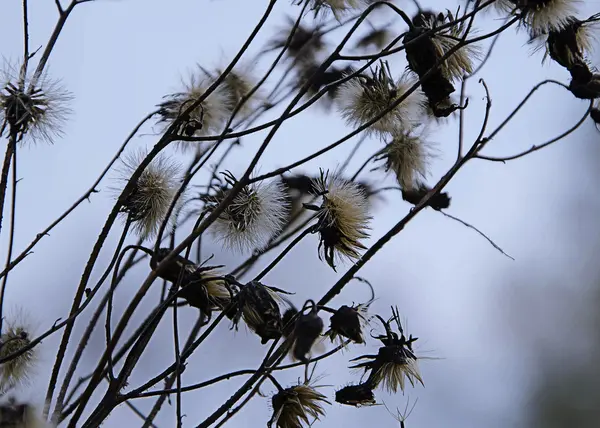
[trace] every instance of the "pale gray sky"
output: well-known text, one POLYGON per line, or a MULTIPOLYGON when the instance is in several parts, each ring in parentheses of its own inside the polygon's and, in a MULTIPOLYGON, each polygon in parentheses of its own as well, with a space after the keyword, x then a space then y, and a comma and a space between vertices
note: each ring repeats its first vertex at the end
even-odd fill
MULTIPOLYGON (((502 322, 508 300, 500 298, 513 273, 542 272, 558 276, 570 259, 562 224, 573 197, 595 191, 596 187, 580 162, 590 141, 582 137, 592 125, 588 123, 564 141, 533 155, 504 164, 474 161, 467 165, 446 188, 453 199, 448 212, 478 226, 517 261, 505 258, 474 232, 432 211, 423 212, 359 273, 373 282, 379 297, 373 308, 386 312, 390 303, 398 304, 425 356, 440 358, 420 362, 426 387, 409 390, 408 397, 420 399, 407 425, 414 427, 517 427, 527 390, 529 367, 499 337, 510 339, 515 327, 502 322)), ((135 124, 166 94, 180 89, 179 79, 197 63, 207 67, 222 65, 234 55, 265 9, 267 1, 215 0, 179 0, 168 2, 151 0, 97 1, 79 6, 70 19, 49 62, 51 76, 62 80, 75 97, 72 116, 61 139, 52 146, 41 145, 19 151, 18 219, 15 248, 20 250, 88 188, 135 124)), ((96 194, 35 248, 35 252, 10 274, 8 295, 10 307, 24 307, 41 331, 66 314, 86 259, 112 205, 107 180, 96 194)), ((493 101, 490 127, 499 124, 534 84, 549 77, 568 83, 568 73, 554 64, 541 64, 542 53, 530 56, 525 34, 508 31, 498 42, 495 54, 481 74, 490 88, 493 101)), ((485 151, 493 155, 510 155, 559 134, 577 121, 587 106, 559 87, 546 86, 485 151)), ((317 108, 285 123, 259 165, 262 173, 291 162, 341 137, 348 131, 341 120, 317 108)), ((257 365, 263 348, 242 329, 235 335, 222 325, 218 339, 211 340, 190 360, 183 383, 194 383, 223 372, 257 365)), ((265 280, 298 294, 299 298, 321 296, 339 276, 317 258, 316 237, 308 237, 265 280)), ((184 398, 185 427, 196 425, 240 385, 239 378, 184 398)), ((357 410, 333 404, 322 426, 397 426, 382 406, 357 410)), ((15 0, 2 4, 3 25, 0 29, 0 53, 7 59, 18 59, 22 48, 20 2, 15 0)), ((172 363, 170 321, 161 327, 163 346, 157 340, 132 377, 133 386, 172 363)), ((54 1, 30 1, 30 28, 32 49, 46 42, 56 19, 54 1)), ((454 162, 458 130, 455 120, 430 134, 441 153, 432 168, 432 183, 454 162)), ((386 194, 386 204, 379 203, 375 209, 372 236, 376 239, 411 208, 398 195, 386 194)), ((466 143, 471 142, 479 130, 484 104, 482 87, 473 79, 468 88, 470 103, 466 116, 466 143)), ((345 369, 348 357, 366 350, 358 349, 321 365, 316 371, 328 374, 320 383, 340 386, 358 378, 345 369)), ((59 335, 44 341, 38 378, 25 394, 41 402, 59 335)), ((268 399, 258 398, 228 425, 235 428, 264 426, 269 417, 268 399)), ((269 35, 278 29, 286 15, 300 10, 281 0, 271 21, 251 53, 257 52, 269 35)), ((302 167, 306 171, 335 166, 350 148, 352 142, 302 167)), ((238 172, 265 133, 244 140, 245 147, 226 166, 238 172)), ((124 405, 105 423, 107 427, 128 426, 139 422, 124 405)), ((125 281, 118 300, 127 303, 146 267, 125 281)), ((336 305, 364 298, 364 289, 352 283, 345 297, 337 297, 336 305)), ((175 426, 174 407, 166 406, 156 422, 159 427, 175 426)), ((147 128, 133 146, 152 146, 159 128, 147 128)), ((349 170, 353 171, 380 142, 366 142, 349 170)), ((390 407, 405 407, 405 397, 381 395, 390 407)), ((599 1, 586 1, 581 17, 599 11, 599 1)), ((393 71, 400 73, 405 65, 404 54, 390 60, 393 71)), ((234 267, 240 258, 217 254, 216 261, 234 267)), ((103 349, 102 330, 90 350, 92 358, 103 349)), ((194 310, 182 309, 182 325, 193 322, 194 310)), ((447 1, 422 1, 426 6, 446 8, 447 1)), ((106 250, 96 271, 96 278, 111 254, 106 250)), ((485 22, 484 28, 501 24, 492 14, 485 22)), ((301 375, 301 371, 282 376, 283 384, 301 375)), ((397 4, 413 13, 412 2, 398 0, 397 4)), ((5 258, 6 234, 1 238, 0 260, 5 258)), ((140 408, 149 409, 154 400, 139 401, 140 408)), ((378 13, 377 19, 387 23, 391 14, 378 13)), ((371 178, 381 179, 381 173, 371 173, 371 178)), ((545 291, 538 285, 542 300, 545 291)), ((109 244, 114 246, 117 232, 109 244)))

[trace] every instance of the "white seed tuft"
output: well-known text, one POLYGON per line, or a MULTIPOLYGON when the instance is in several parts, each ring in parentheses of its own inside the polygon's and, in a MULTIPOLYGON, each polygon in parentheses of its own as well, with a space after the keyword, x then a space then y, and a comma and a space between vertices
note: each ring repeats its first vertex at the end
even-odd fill
MULTIPOLYGON (((32 368, 36 360, 36 356, 35 347, 26 351, 20 355, 0 365, 0 392, 4 392, 28 380, 32 368)), ((21 323, 13 323, 5 322, 4 326, 4 330, 0 336, 0 358, 4 359, 12 354, 21 350, 31 343, 31 332, 29 328, 21 323)))
POLYGON ((568 23, 569 17, 577 15, 579 5, 582 0, 526 0, 522 1, 510 0, 497 0, 494 5, 502 12, 511 12, 518 10, 522 15, 522 22, 529 30, 532 35, 537 35, 560 29, 568 23))

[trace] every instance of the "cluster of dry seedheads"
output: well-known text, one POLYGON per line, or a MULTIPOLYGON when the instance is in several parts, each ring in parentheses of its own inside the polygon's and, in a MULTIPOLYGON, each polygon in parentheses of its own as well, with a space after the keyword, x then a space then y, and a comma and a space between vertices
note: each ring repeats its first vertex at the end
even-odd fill
MULTIPOLYGON (((413 0, 280 0, 294 17, 252 58, 248 51, 271 17, 276 0, 256 1, 256 7, 266 7, 262 18, 234 58, 224 67, 198 66, 179 92, 167 96, 135 127, 100 177, 78 201, 18 255, 13 248, 17 154, 37 141, 58 142, 70 113, 71 93, 45 71, 57 39, 75 7, 103 7, 95 0, 56 0, 58 19, 52 38, 38 51, 29 51, 28 2, 23 0, 24 53, 21 62, 5 65, 0 84, 0 134, 7 147, 0 182, 0 220, 10 218, 8 260, 0 275, 0 427, 99 427, 118 406, 129 406, 145 427, 155 426, 153 421, 169 395, 176 395, 176 426, 183 425, 181 395, 248 372, 232 372, 191 387, 182 385, 182 368, 220 323, 228 323, 233 331, 244 325, 268 349, 262 362, 218 409, 203 408, 204 419, 190 422, 200 428, 225 425, 252 399, 262 400, 261 384, 269 381, 277 391, 269 398, 273 417, 255 424, 286 428, 308 426, 325 416, 333 402, 356 407, 380 404, 377 391, 402 392, 424 385, 414 344, 418 339, 405 331, 397 307, 382 316, 370 311, 378 287, 355 274, 427 206, 476 230, 502 252, 483 232, 443 211, 450 207, 451 197, 442 190, 464 164, 471 160, 506 161, 542 149, 570 134, 588 117, 600 124, 600 78, 588 59, 600 15, 580 17, 578 0, 469 0, 451 5, 455 10, 432 10, 413 0), (110 171, 116 171, 118 185, 107 186, 114 194, 114 205, 85 266, 69 313, 41 334, 34 334, 24 322, 12 319, 3 311, 10 272, 28 263, 30 252, 42 238, 101 188, 110 171), (490 88, 480 79, 487 103, 479 135, 470 146, 462 142, 463 112, 470 107, 464 93, 468 80, 482 71, 501 32, 516 30, 571 76, 567 84, 549 79, 538 84, 497 129, 487 130, 491 109, 490 88), (558 137, 507 158, 484 156, 483 150, 537 89, 546 84, 559 85, 590 104, 578 124, 558 137), (342 116, 352 132, 296 163, 258 175, 262 155, 284 122, 314 106, 342 116), (323 296, 299 303, 285 284, 271 284, 266 275, 307 235, 319 236, 315 255, 334 270, 347 269, 323 296), (130 385, 130 376, 162 319, 173 318, 174 336, 178 336, 178 310, 197 310, 197 320, 186 343, 175 342, 176 361, 142 385, 130 385), (50 355, 54 362, 44 403, 19 402, 15 394, 26 387, 42 340, 53 334, 61 336, 59 347, 50 355), (428 182, 435 151, 426 130, 460 120, 461 137, 455 162, 437 182, 428 182), (320 171, 302 172, 299 167, 355 137, 372 140, 373 153, 354 174, 346 170, 353 151, 343 165, 324 165, 320 171), (349 347, 377 345, 349 362, 354 382, 340 381, 334 393, 316 385, 313 374, 317 363, 349 347), (372 241, 373 197, 385 190, 398 192, 412 207, 386 234, 372 241), (112 313, 116 289, 134 266, 144 266, 146 276, 122 313, 112 313), (244 170, 233 173, 223 166, 247 136, 264 130, 268 132, 244 170), (202 238, 210 236, 226 250, 249 256, 240 266, 215 266, 202 256, 202 238), (106 345, 91 374, 77 371, 91 334, 104 324, 106 345), (372 298, 364 303, 329 304, 354 279, 371 288, 372 298), (158 288, 163 281, 161 300, 132 331, 133 315, 150 290, 158 288), (129 148, 132 138, 153 121, 155 143, 149 151, 129 148), (394 173, 396 185, 381 189, 358 177, 369 167, 372 175, 394 173), (283 387, 277 380, 278 372, 296 367, 304 368, 304 379, 283 387), (102 251, 114 254, 97 283, 89 282, 102 251), (141 397, 157 400, 150 414, 144 414, 132 403, 141 397), (108 248, 108 232, 122 230, 117 248, 108 248), (485 15, 501 16, 485 31, 477 26, 485 15), (271 263, 262 266, 263 255, 286 245, 271 263), (405 58, 405 70, 392 69, 389 59, 405 58), (252 75, 257 63, 270 64, 264 76, 252 75), (81 337, 74 336, 75 323, 88 323, 81 337), (4 204, 9 188, 13 192, 12 205, 4 204), (248 276, 251 267, 263 269, 254 278, 248 276), (208 183, 197 178, 208 172, 208 183), (276 111, 276 120, 263 119, 276 111), (296 362, 282 365, 288 357, 296 362)), ((403 427, 406 413, 394 416, 403 427)))

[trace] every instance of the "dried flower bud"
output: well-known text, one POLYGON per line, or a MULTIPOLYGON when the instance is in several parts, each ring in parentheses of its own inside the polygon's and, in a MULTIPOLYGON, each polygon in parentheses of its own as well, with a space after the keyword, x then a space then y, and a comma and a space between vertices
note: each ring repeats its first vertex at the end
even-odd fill
POLYGON ((332 341, 339 337, 347 338, 358 344, 364 343, 363 332, 363 326, 366 322, 366 318, 364 314, 366 311, 366 306, 358 305, 357 307, 342 305, 330 318, 330 330, 326 333, 332 341))
POLYGON ((324 325, 323 321, 318 315, 316 307, 315 305, 308 314, 301 314, 296 320, 293 331, 291 335, 291 339, 293 342, 291 349, 293 358, 302 362, 307 363, 311 349, 323 331, 324 325))
POLYGON ((318 250, 320 259, 325 258, 326 262, 335 270, 335 259, 354 259, 360 256, 359 251, 366 248, 360 241, 368 237, 368 223, 371 218, 368 214, 368 203, 367 198, 363 191, 353 182, 348 181, 335 174, 330 175, 321 171, 321 177, 314 182, 314 188, 317 195, 322 195, 323 201, 320 207, 305 205, 308 209, 318 211, 318 221, 313 230, 321 236, 318 250))
POLYGON ((44 141, 52 144, 54 138, 62 135, 62 126, 72 111, 66 104, 73 99, 72 95, 63 87, 59 81, 52 80, 45 74, 38 76, 21 76, 21 67, 6 64, 0 76, 0 123, 7 122, 9 126, 9 132, 14 133, 19 141, 27 141, 31 142, 44 141))
MULTIPOLYGON (((27 380, 31 369, 36 359, 35 349, 33 348, 24 352, 20 355, 9 360, 0 365, 0 392, 5 391, 27 380)), ((4 359, 30 345, 31 341, 29 329, 24 326, 16 324, 5 324, 5 330, 0 336, 0 358, 4 359)))
MULTIPOLYGON (((179 187, 180 166, 160 153, 143 171, 123 203, 121 211, 127 214, 127 219, 132 222, 134 231, 142 238, 151 238, 155 236, 166 216, 179 187)), ((128 184, 131 176, 146 156, 146 152, 140 151, 131 153, 123 159, 119 170, 120 176, 118 180, 128 184)))
MULTIPOLYGON (((225 279, 219 274, 218 269, 223 266, 199 266, 187 259, 177 254, 167 265, 167 266, 156 273, 162 278, 179 285, 180 290, 179 296, 185 299, 189 305, 198 308, 204 313, 208 315, 214 310, 220 310, 226 308, 229 304, 231 300, 231 296, 230 289, 225 279)), ((158 265, 171 251, 167 248, 162 248, 157 251, 150 261, 150 267, 155 270, 158 265)))
POLYGON ((363 384, 349 385, 337 391, 336 392, 335 401, 341 404, 354 406, 357 407, 374 405, 376 402, 373 391, 367 383, 361 383, 363 384))
MULTIPOLYGON (((233 250, 242 251, 250 249, 261 249, 268 245, 270 239, 280 231, 287 219, 288 206, 284 189, 280 180, 275 180, 267 182, 258 182, 243 187, 219 216, 213 225, 213 232, 226 247, 233 250)), ((238 182, 231 173, 225 173, 226 185, 218 187, 215 194, 201 197, 205 203, 204 211, 212 211, 224 200, 231 188, 238 182)))
MULTIPOLYGON (((232 101, 229 94, 223 85, 219 86, 185 117, 183 115, 199 98, 203 96, 212 83, 210 77, 198 66, 203 75, 192 74, 187 82, 183 83, 184 91, 166 96, 167 100, 159 104, 160 110, 161 122, 165 123, 165 130, 177 119, 182 119, 176 132, 189 137, 216 134, 221 133, 230 114, 230 108, 232 101)), ((178 144, 181 149, 193 148, 195 144, 185 143, 178 144)))
POLYGON ((251 281, 241 287, 235 298, 236 306, 236 312, 233 318, 234 324, 237 328, 240 319, 243 318, 248 327, 258 335, 261 339, 261 343, 265 344, 272 339, 277 339, 281 336, 282 326, 282 319, 279 306, 275 299, 276 295, 272 289, 257 281, 251 281))
MULTIPOLYGON (((402 189, 402 199, 414 205, 419 204, 422 199, 428 194, 431 189, 421 182, 415 187, 411 189, 402 189)), ((447 209, 450 205, 451 199, 446 192, 440 192, 429 199, 427 205, 436 210, 447 209)))
POLYGON ((274 423, 276 428, 300 428, 305 425, 309 426, 325 414, 322 403, 331 404, 324 395, 318 392, 311 386, 304 384, 300 384, 280 391, 272 397, 273 416, 267 425, 270 428, 274 423))
MULTIPOLYGON (((361 126, 388 110, 394 104, 416 83, 405 74, 399 80, 394 80, 391 75, 387 63, 383 62, 372 71, 370 76, 363 75, 351 79, 339 87, 338 97, 339 107, 342 115, 351 126, 361 126)), ((369 127, 369 131, 385 137, 390 133, 401 132, 406 129, 410 129, 418 123, 424 111, 425 99, 422 92, 417 88, 399 104, 388 112, 380 119, 369 127)))

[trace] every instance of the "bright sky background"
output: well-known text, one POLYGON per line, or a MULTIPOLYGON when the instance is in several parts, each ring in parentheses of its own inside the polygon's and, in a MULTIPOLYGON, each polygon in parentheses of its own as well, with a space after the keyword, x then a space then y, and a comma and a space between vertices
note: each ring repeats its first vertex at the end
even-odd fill
MULTIPOLYGON (((390 304, 397 304, 408 323, 409 332, 419 337, 421 355, 438 359, 420 361, 426 387, 409 390, 407 396, 419 400, 407 427, 517 427, 527 399, 531 361, 519 357, 509 344, 520 326, 504 322, 515 289, 513 276, 543 271, 559 279, 574 256, 562 225, 573 200, 597 189, 580 160, 585 156, 592 124, 587 122, 568 139, 525 158, 503 164, 471 161, 446 188, 453 199, 448 212, 479 227, 517 261, 504 257, 476 233, 430 209, 422 213, 359 273, 376 285, 375 311, 388 315, 390 304)), ((65 130, 65 137, 51 146, 40 145, 19 151, 18 219, 15 248, 20 251, 90 186, 136 123, 156 106, 163 95, 180 89, 179 81, 198 63, 206 67, 222 66, 236 53, 264 11, 267 1, 218 0, 139 0, 97 1, 76 7, 50 59, 50 76, 61 79, 74 95, 74 113, 65 130)), ((109 180, 102 183, 101 190, 44 239, 9 278, 8 305, 16 311, 23 308, 40 333, 68 311, 80 274, 112 203, 109 180)), ((549 77, 568 83, 568 73, 553 63, 541 64, 542 53, 531 55, 524 33, 509 30, 498 42, 494 55, 481 74, 491 90, 493 104, 489 129, 500 123, 534 84, 549 77)), ((545 86, 485 151, 492 155, 511 155, 550 138, 573 126, 588 106, 559 87, 545 86)), ((334 113, 326 114, 318 107, 284 124, 260 163, 262 173, 312 153, 350 131, 334 113)), ((258 340, 241 329, 236 335, 223 325, 218 336, 189 361, 183 383, 193 383, 230 370, 256 367, 262 355, 258 340)), ((308 237, 264 281, 298 294, 298 304, 306 297, 319 298, 343 272, 336 274, 317 258, 317 237, 308 237)), ((242 383, 238 378, 184 399, 185 426, 196 426, 242 383)), ((382 405, 358 410, 333 404, 322 426, 397 426, 382 405)), ((20 1, 12 0, 1 5, 0 54, 10 61, 20 58, 22 47, 20 1)), ((134 386, 173 362, 169 319, 131 379, 134 386)), ((53 1, 30 1, 30 33, 32 50, 46 42, 57 16, 53 1)), ((457 141, 456 120, 430 134, 441 154, 432 165, 432 184, 454 161, 457 141)), ((397 195, 386 193, 386 202, 375 205, 372 237, 379 238, 411 208, 397 195)), ((317 367, 317 373, 327 373, 319 384, 340 386, 359 379, 345 368, 349 357, 376 349, 374 340, 368 349, 358 349, 317 367)), ((37 376, 24 394, 41 404, 59 335, 44 341, 37 376)), ((466 145, 477 135, 483 114, 484 90, 473 78, 466 91, 471 103, 466 114, 466 145)), ((227 425, 236 428, 264 426, 270 415, 269 399, 258 398, 227 425)), ((300 10, 282 0, 248 58, 283 24, 283 18, 300 10)), ((352 146, 352 141, 301 168, 314 174, 320 167, 335 167, 352 146)), ((265 134, 244 140, 244 146, 226 167, 239 172, 265 134)), ((124 280, 116 308, 124 307, 147 271, 146 266, 124 280)), ((124 405, 103 426, 119 427, 140 422, 124 405)), ((364 300, 367 292, 354 282, 335 304, 364 300)), ((160 129, 147 126, 131 147, 152 146, 160 129)), ((380 143, 368 140, 348 170, 354 171, 380 143)), ((216 252, 215 261, 233 268, 243 258, 225 255, 211 245, 205 253, 216 252)), ((175 426, 174 407, 165 406, 155 423, 161 427, 175 426)), ((104 348, 102 330, 88 350, 90 365, 104 348)), ((378 395, 392 408, 405 406, 406 397, 378 395)), ((599 1, 585 1, 580 18, 600 11, 599 1)), ((456 9, 455 2, 422 1, 425 6, 456 9)), ((404 54, 390 60, 397 75, 405 68, 404 54)), ((183 309, 182 324, 194 322, 194 309, 183 309)), ((94 272, 96 279, 111 254, 107 249, 94 272)), ((482 23, 485 29, 501 23, 492 13, 482 23)), ((379 12, 372 22, 389 22, 392 14, 379 12)), ((400 0, 395 3, 413 13, 412 1, 400 0)), ((544 284, 523 284, 532 287, 544 299, 544 284)), ((284 384, 302 375, 300 371, 281 377, 284 384)), ((143 409, 150 409, 154 400, 136 402, 143 409)), ((381 172, 370 173, 371 181, 382 180, 381 172)), ((112 233, 108 248, 114 246, 119 233, 112 233)), ((6 250, 6 232, 2 237, 2 260, 6 250)))

